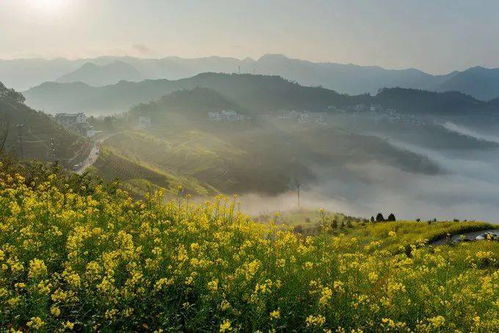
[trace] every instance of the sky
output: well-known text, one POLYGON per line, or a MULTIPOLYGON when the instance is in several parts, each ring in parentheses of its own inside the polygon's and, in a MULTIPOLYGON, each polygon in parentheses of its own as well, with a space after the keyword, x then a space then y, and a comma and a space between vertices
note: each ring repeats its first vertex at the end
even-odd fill
POLYGON ((474 66, 499 67, 499 1, 495 0, 176 0, 0 0, 0 59, 43 57, 81 58, 108 55, 124 55, 152 58, 171 56, 189 57, 220 56, 257 58, 267 53, 279 53, 290 57, 322 62, 352 63, 362 65, 376 65, 388 68, 417 68, 430 73, 445 73, 474 66))

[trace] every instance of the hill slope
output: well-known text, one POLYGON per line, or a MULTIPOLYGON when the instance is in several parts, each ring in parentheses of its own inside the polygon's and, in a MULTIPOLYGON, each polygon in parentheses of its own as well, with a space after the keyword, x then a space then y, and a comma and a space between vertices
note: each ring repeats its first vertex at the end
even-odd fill
POLYGON ((51 118, 45 114, 31 109, 24 104, 24 97, 20 94, 8 89, 0 82, 0 120, 4 125, 0 134, 3 138, 6 132, 5 150, 26 159, 53 160, 57 160, 67 164, 71 164, 71 160, 78 157, 78 152, 83 148, 84 140, 76 135, 69 132, 60 126, 51 118))
POLYGON ((435 86, 435 90, 442 91, 456 91, 463 92, 482 100, 490 100, 499 97, 499 68, 493 69, 489 69, 481 67, 474 67, 465 71, 457 73, 439 84, 435 86))
MULTIPOLYGON (((426 157, 396 148, 380 138, 347 132, 330 124, 303 124, 279 119, 278 115, 270 117, 260 117, 255 113, 243 107, 213 90, 204 88, 174 92, 154 102, 138 105, 125 117, 127 124, 121 129, 121 133, 106 141, 105 145, 118 154, 145 167, 173 175, 190 177, 206 188, 212 188, 225 193, 244 193, 253 192, 271 194, 282 193, 292 189, 292 183, 298 181, 305 187, 313 184, 323 177, 339 179, 359 178, 349 165, 371 163, 381 163, 409 172, 431 175, 441 173, 440 168, 426 157), (231 109, 238 117, 232 119, 210 118, 210 113, 216 113, 231 109), (150 127, 136 129, 138 117, 150 118, 150 127)), ((107 172, 97 165, 97 171, 103 176, 107 172)), ((334 93, 333 97, 343 97, 334 93)), ((235 85, 228 82, 227 87, 235 85)), ((290 84, 292 90, 296 85, 290 84)))

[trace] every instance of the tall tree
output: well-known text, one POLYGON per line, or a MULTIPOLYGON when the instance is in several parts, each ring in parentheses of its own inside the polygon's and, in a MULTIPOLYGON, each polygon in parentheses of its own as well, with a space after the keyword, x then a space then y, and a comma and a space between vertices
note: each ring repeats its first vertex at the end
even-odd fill
POLYGON ((2 154, 4 150, 6 141, 8 137, 10 123, 7 114, 2 115, 4 116, 0 116, 0 154, 2 154))

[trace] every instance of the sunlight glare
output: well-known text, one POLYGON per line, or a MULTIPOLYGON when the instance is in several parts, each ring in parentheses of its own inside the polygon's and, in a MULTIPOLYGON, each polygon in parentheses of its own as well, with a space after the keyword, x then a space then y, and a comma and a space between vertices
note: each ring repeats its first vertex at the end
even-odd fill
POLYGON ((67 1, 63 0, 31 0, 32 3, 34 8, 38 10, 43 11, 47 13, 53 13, 60 10, 64 6, 67 1))

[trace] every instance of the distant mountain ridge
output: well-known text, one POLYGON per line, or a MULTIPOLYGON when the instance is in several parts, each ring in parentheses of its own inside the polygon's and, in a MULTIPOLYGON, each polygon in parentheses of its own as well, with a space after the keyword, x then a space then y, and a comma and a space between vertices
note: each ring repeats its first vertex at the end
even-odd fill
POLYGON ((135 105, 156 100, 175 91, 188 90, 200 87, 213 90, 247 110, 266 113, 280 110, 327 111, 336 108, 351 108, 357 105, 378 105, 404 112, 422 114, 450 114, 459 115, 479 111, 499 110, 497 104, 480 101, 468 95, 457 92, 447 92, 443 93, 403 88, 383 88, 376 96, 366 95, 349 96, 321 87, 307 87, 284 79, 278 76, 238 74, 204 73, 190 78, 173 81, 167 80, 147 80, 139 82, 128 82, 122 81, 116 84, 102 87, 94 87, 81 83, 45 83, 24 93, 28 105, 50 113, 65 112, 84 112, 96 114, 125 112, 135 105))
POLYGON ((456 73, 450 76, 448 79, 436 86, 434 90, 441 91, 458 91, 463 92, 482 100, 490 100, 495 98, 499 98, 499 68, 491 69, 480 67, 473 67, 465 71, 456 73))
POLYGON ((499 69, 491 69, 480 67, 474 67, 460 72, 456 71, 445 75, 432 75, 416 69, 386 69, 375 66, 362 66, 349 64, 319 63, 289 58, 283 55, 267 54, 256 60, 250 58, 240 59, 225 57, 209 57, 188 59, 177 57, 169 57, 158 59, 149 59, 129 57, 103 57, 88 59, 68 60, 64 59, 44 60, 39 59, 9 60, 0 60, 0 78, 7 84, 19 90, 24 90, 47 81, 54 81, 58 79, 65 81, 80 81, 94 85, 114 84, 122 80, 135 81, 142 79, 161 79, 176 80, 193 76, 206 72, 235 73, 245 73, 282 76, 287 79, 308 86, 320 86, 348 94, 376 93, 379 89, 396 87, 437 91, 458 91, 482 100, 489 100, 499 97, 499 69), (127 71, 112 71, 107 67, 116 62, 129 66, 127 71), (94 68, 80 68, 87 63, 95 64, 94 68), (109 70, 113 75, 104 75, 109 70), (100 70, 95 70, 98 65, 100 70))
POLYGON ((122 80, 129 81, 139 81, 144 79, 141 73, 131 65, 121 61, 115 61, 106 65, 97 65, 88 61, 77 70, 62 76, 55 81, 65 83, 74 82, 81 82, 93 86, 103 86, 113 84, 122 80))

